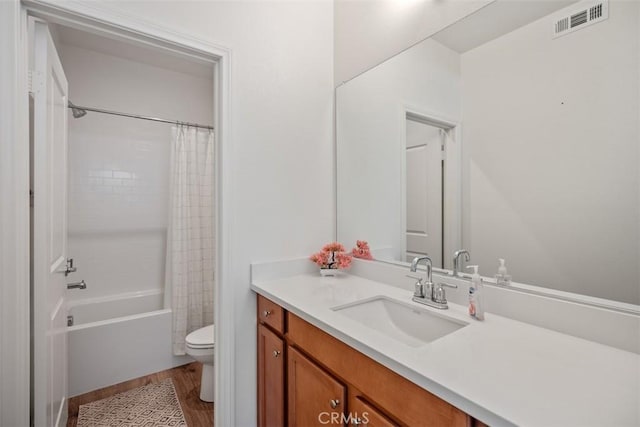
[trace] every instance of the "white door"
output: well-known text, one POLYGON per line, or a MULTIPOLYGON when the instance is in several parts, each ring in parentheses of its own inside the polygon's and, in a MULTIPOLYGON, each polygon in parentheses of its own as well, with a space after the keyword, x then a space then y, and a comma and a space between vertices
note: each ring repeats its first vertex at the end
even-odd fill
POLYGON ((32 297, 33 341, 33 419, 35 427, 65 426, 67 419, 67 335, 65 295, 66 291, 67 225, 67 108, 68 84, 46 23, 31 20, 33 39, 32 89, 33 95, 33 176, 32 188, 34 193, 33 222, 33 293, 32 297))
POLYGON ((410 261, 417 256, 429 255, 433 262, 433 266, 442 268, 442 232, 443 228, 442 219, 442 169, 442 153, 443 141, 442 132, 440 128, 407 118, 406 123, 406 253, 405 257, 406 261, 410 261))

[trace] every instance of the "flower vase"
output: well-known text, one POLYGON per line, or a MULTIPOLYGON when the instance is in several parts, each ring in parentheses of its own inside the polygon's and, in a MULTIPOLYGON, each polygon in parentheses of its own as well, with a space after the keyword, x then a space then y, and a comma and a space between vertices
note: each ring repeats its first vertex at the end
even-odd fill
POLYGON ((331 277, 336 275, 337 269, 327 268, 320 268, 320 275, 324 277, 331 277))

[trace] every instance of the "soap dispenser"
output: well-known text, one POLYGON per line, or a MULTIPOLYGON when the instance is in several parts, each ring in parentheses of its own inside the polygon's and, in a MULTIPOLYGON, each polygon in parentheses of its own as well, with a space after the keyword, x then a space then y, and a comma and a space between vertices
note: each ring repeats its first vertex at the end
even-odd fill
POLYGON ((507 274, 507 270, 505 264, 505 260, 503 259, 499 259, 500 264, 498 268, 498 274, 495 275, 497 285, 504 286, 509 286, 511 283, 511 276, 507 274))
POLYGON ((483 290, 482 280, 478 272, 478 265, 471 265, 466 267, 474 270, 471 276, 471 283, 469 289, 469 315, 477 320, 484 320, 483 290))

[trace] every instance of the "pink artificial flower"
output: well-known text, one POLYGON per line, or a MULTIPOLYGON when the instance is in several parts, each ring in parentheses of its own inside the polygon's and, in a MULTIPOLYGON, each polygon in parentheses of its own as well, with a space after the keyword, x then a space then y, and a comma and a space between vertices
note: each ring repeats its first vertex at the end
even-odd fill
POLYGON ((336 260, 339 269, 345 269, 349 268, 352 262, 352 256, 344 252, 340 252, 336 254, 336 260))
POLYGON ((356 246, 358 247, 352 249, 352 254, 354 257, 368 260, 372 260, 373 259, 368 243, 365 241, 357 240, 356 246))
POLYGON ((333 242, 325 245, 320 252, 313 254, 308 258, 322 268, 340 269, 347 268, 351 265, 352 259, 352 255, 346 252, 344 246, 338 242, 333 242))
POLYGON ((344 246, 338 242, 334 242, 332 243, 326 244, 322 249, 322 251, 329 252, 344 252, 345 250, 344 246))
POLYGON ((322 251, 311 255, 309 259, 313 262, 317 264, 318 266, 322 267, 327 265, 329 261, 329 253, 327 252, 322 251))

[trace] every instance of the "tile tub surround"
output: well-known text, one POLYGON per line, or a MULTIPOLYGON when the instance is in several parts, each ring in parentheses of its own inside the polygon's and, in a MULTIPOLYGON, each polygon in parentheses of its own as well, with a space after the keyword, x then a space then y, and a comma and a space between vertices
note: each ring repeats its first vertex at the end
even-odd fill
POLYGON ((468 317, 465 306, 452 303, 445 315, 470 323, 466 327, 416 349, 408 346, 333 311, 333 307, 380 295, 411 304, 411 291, 351 275, 323 278, 303 265, 290 261, 289 270, 294 276, 287 276, 283 264, 277 267, 282 278, 275 277, 274 269, 256 265, 252 266, 252 289, 361 352, 478 419, 492 425, 637 425, 640 421, 640 355, 488 313, 484 322, 476 322, 468 317))

